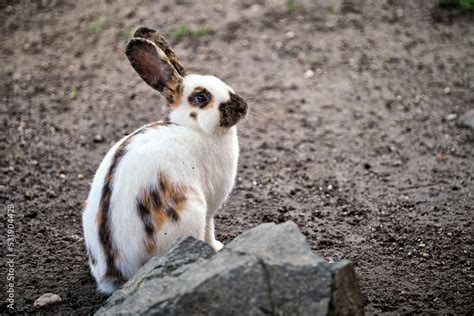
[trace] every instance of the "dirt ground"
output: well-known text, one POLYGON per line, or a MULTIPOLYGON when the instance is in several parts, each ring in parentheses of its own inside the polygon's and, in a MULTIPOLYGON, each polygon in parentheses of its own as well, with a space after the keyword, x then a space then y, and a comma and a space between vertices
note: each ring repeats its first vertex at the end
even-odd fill
MULTIPOLYGON (((408 312, 474 314, 473 282, 474 133, 457 125, 456 118, 474 106, 474 14, 438 8, 435 1, 289 1, 231 1, 217 5, 215 1, 86 1, 0 1, 1 42, 1 179, 0 190, 2 226, 6 227, 7 204, 15 205, 15 305, 17 312, 34 312, 33 301, 47 291, 61 295, 62 303, 44 309, 46 313, 92 314, 105 300, 95 292, 95 283, 89 273, 82 237, 81 210, 96 168, 111 144, 145 123, 155 121, 165 100, 138 78, 123 53, 126 40, 134 29, 141 25, 158 29, 173 42, 180 59, 192 72, 216 74, 249 100, 251 113, 240 126, 241 157, 236 188, 216 219, 218 238, 226 243, 242 232, 261 223, 292 220, 298 224, 314 250, 329 260, 350 259, 356 266, 368 314, 408 312)), ((1 263, 2 313, 8 312, 6 297, 6 265, 1 263)), ((2 228, 2 245, 6 242, 7 232, 2 228)))

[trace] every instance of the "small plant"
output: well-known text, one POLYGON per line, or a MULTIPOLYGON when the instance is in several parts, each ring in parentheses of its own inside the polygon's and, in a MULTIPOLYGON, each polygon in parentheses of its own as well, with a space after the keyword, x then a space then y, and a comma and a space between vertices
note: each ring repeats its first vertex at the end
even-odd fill
POLYGON ((212 31, 208 26, 201 26, 194 30, 189 27, 186 25, 182 25, 170 33, 171 37, 175 40, 180 40, 185 37, 190 36, 201 37, 209 35, 212 31))
POLYGON ((186 25, 182 25, 170 33, 171 37, 176 40, 179 40, 191 34, 191 32, 190 28, 186 25))
POLYGON ((210 34, 211 31, 209 27, 205 26, 201 26, 203 27, 200 27, 193 32, 195 36, 200 37, 206 36, 210 34))
POLYGON ((293 14, 299 12, 301 8, 300 4, 295 0, 287 0, 286 5, 287 11, 289 14, 293 14))
POLYGON ((459 7, 468 10, 474 10, 474 0, 439 0, 439 5, 442 7, 448 8, 452 8, 459 7))
POLYGON ((122 35, 125 39, 129 39, 133 36, 134 32, 134 29, 132 28, 127 31, 123 31, 122 33, 122 35))
POLYGON ((72 99, 76 99, 78 94, 78 88, 76 86, 72 86, 71 88, 70 97, 72 99))
POLYGON ((98 19, 96 19, 89 24, 89 28, 90 32, 94 33, 94 34, 98 35, 103 32, 103 31, 105 27, 106 23, 104 20, 98 19))

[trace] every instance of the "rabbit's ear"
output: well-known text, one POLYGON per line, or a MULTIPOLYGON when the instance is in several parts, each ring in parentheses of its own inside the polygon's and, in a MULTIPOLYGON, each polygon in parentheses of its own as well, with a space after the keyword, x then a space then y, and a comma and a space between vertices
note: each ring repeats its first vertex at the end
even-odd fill
POLYGON ((169 60, 165 53, 151 41, 143 38, 133 38, 127 43, 126 54, 131 64, 143 80, 156 90, 160 91, 169 103, 174 103, 181 93, 183 83, 183 79, 169 60))
POLYGON ((144 27, 140 27, 134 34, 134 37, 138 37, 147 39, 155 43, 166 55, 179 74, 183 77, 187 76, 184 68, 180 62, 174 51, 161 34, 156 30, 144 27))

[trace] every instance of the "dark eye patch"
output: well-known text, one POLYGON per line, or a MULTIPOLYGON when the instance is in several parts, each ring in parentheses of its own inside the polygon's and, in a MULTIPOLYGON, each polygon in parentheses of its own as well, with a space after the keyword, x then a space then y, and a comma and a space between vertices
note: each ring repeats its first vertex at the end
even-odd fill
POLYGON ((191 105, 201 108, 203 108, 209 104, 212 99, 212 94, 206 89, 202 87, 198 87, 193 90, 193 92, 188 96, 188 100, 191 105))

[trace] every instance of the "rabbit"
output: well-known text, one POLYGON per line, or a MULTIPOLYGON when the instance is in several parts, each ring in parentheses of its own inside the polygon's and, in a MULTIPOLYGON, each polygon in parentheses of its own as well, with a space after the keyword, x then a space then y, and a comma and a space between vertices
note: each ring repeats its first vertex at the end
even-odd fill
POLYGON ((171 47, 156 30, 143 27, 137 30, 126 46, 126 54, 133 68, 145 82, 164 96, 167 102, 162 120, 143 126, 113 145, 100 164, 95 174, 83 213, 83 231, 91 272, 98 285, 98 291, 105 294, 111 294, 127 280, 153 256, 163 254, 174 240, 181 236, 192 236, 207 243, 218 252, 224 245, 215 239, 213 216, 228 197, 234 185, 239 154, 239 149, 236 124, 247 115, 248 107, 246 101, 229 86, 215 76, 192 74, 187 74, 171 47))

